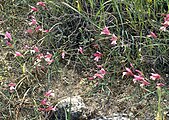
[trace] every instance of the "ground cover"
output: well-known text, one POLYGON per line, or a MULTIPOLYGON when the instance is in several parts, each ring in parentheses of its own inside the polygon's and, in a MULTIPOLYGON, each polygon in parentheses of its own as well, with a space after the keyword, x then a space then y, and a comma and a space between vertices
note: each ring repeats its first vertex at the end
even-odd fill
POLYGON ((169 109, 169 91, 169 48, 168 29, 169 23, 168 4, 168 0, 130 0, 126 1, 120 0, 84 0, 48 0, 44 1, 30 0, 25 1, 19 0, 5 1, 0 1, 0 40, 1 45, 0 52, 0 97, 0 119, 44 119, 51 111, 55 111, 55 106, 62 98, 76 95, 80 95, 84 100, 89 109, 87 120, 99 116, 108 116, 114 113, 124 113, 130 116, 131 119, 148 120, 156 119, 157 120, 167 120, 167 116, 169 109))

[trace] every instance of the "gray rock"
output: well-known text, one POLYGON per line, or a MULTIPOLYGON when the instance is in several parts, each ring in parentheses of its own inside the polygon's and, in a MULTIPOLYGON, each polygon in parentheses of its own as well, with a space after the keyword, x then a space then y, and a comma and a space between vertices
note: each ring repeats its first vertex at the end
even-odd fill
POLYGON ((128 114, 119 113, 115 114, 115 112, 112 116, 108 117, 104 116, 100 117, 98 117, 90 120, 130 120, 127 115, 128 114))
POLYGON ((58 102, 56 105, 57 111, 56 109, 55 113, 53 113, 52 117, 48 118, 51 120, 55 120, 57 116, 57 118, 59 120, 65 120, 67 118, 71 120, 79 120, 82 115, 84 109, 85 111, 86 107, 84 103, 82 98, 79 96, 71 96, 73 97, 68 97, 58 102))

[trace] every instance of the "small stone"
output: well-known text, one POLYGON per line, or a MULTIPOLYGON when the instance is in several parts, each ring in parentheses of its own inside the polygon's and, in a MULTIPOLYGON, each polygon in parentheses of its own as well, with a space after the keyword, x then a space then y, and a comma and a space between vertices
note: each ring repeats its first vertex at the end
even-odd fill
POLYGON ((51 120, 56 119, 53 117, 57 116, 57 119, 60 120, 64 120, 68 118, 68 117, 72 120, 77 120, 81 117, 82 117, 83 110, 87 109, 86 108, 85 103, 84 105, 83 99, 79 96, 71 96, 73 97, 68 97, 58 102, 56 106, 57 109, 53 116, 48 119, 51 120))

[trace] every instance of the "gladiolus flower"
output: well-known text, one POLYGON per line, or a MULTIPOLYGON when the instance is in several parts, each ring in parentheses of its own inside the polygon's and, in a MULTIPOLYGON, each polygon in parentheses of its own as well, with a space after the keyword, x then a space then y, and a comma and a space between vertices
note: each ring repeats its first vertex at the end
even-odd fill
POLYGON ((31 9, 31 11, 36 12, 39 10, 37 8, 32 6, 31 9))
POLYGON ((82 54, 83 54, 83 48, 81 47, 79 47, 78 51, 82 54))
POLYGON ((42 60, 40 59, 44 58, 44 56, 42 52, 41 54, 39 54, 36 56, 38 60, 42 60))
POLYGON ((111 40, 111 44, 114 45, 118 44, 115 42, 118 40, 117 36, 114 35, 116 34, 113 34, 111 39, 109 40, 111 40))
POLYGON ((40 6, 45 7, 46 6, 44 2, 37 2, 37 5, 40 6))
POLYGON ((97 73, 95 74, 94 74, 93 78, 97 78, 97 77, 102 79, 104 76, 102 74, 98 73, 97 73))
POLYGON ((148 81, 144 80, 143 80, 139 82, 141 82, 140 87, 141 85, 141 87, 150 85, 150 83, 148 81))
POLYGON ((97 61, 101 58, 102 54, 101 53, 97 51, 98 52, 94 53, 94 58, 95 56, 94 60, 97 61))
POLYGON ((94 80, 96 78, 92 77, 88 77, 89 80, 94 80))
POLYGON ((36 25, 37 23, 36 19, 32 19, 32 21, 28 24, 31 25, 36 25))
POLYGON ((164 23, 161 24, 165 27, 168 27, 169 25, 169 21, 165 21, 164 23))
POLYGON ((43 108, 39 108, 39 111, 45 111, 47 109, 43 108))
POLYGON ((157 83, 157 87, 162 87, 166 85, 162 83, 157 83))
POLYGON ((166 27, 164 26, 162 26, 162 28, 161 26, 159 30, 162 31, 166 31, 166 27))
POLYGON ((11 88, 9 88, 10 92, 14 92, 12 91, 16 89, 15 88, 16 84, 11 82, 10 84, 9 82, 8 86, 11 88))
POLYGON ((149 36, 148 34, 147 37, 151 37, 155 39, 156 37, 157 39, 157 35, 153 32, 150 32, 149 36))
POLYGON ((10 33, 8 32, 6 32, 4 39, 10 39, 8 40, 12 41, 12 38, 10 33))
POLYGON ((56 95, 51 91, 53 90, 50 90, 44 94, 44 96, 48 97, 52 96, 53 97, 56 95))
POLYGON ((45 58, 51 59, 53 55, 48 52, 47 53, 45 56, 45 58))
POLYGON ((63 60, 65 57, 65 52, 63 50, 61 54, 63 60))
POLYGON ((151 73, 150 79, 155 80, 160 79, 162 77, 160 75, 155 73, 151 73))
POLYGON ((52 106, 50 106, 44 110, 47 112, 50 111, 56 111, 56 108, 52 106))
POLYGON ((23 57, 23 55, 19 52, 16 51, 15 53, 15 57, 23 57))
POLYGON ((98 72, 104 76, 106 73, 106 72, 102 67, 101 70, 98 72))
POLYGON ((49 65, 53 62, 55 61, 52 59, 50 58, 52 58, 52 54, 51 54, 47 52, 47 55, 45 55, 45 60, 48 64, 49 65))
POLYGON ((127 76, 134 76, 134 75, 131 69, 130 68, 126 68, 125 67, 126 71, 125 73, 124 71, 122 77, 126 75, 127 76))
POLYGON ((50 31, 48 30, 44 30, 41 32, 47 33, 50 31))
POLYGON ((40 103, 43 105, 48 105, 47 100, 45 97, 40 103))
POLYGON ((33 49, 35 52, 40 52, 38 47, 35 46, 33 49))
POLYGON ((143 76, 143 73, 139 70, 134 70, 140 75, 138 76, 143 76))
POLYGON ((102 65, 97 65, 98 68, 102 68, 102 65))
POLYGON ((135 75, 134 76, 133 82, 136 83, 138 81, 142 82, 143 80, 144 82, 144 77, 135 75))
POLYGON ((50 60, 48 60, 47 63, 49 65, 55 61, 52 59, 50 60))
POLYGON ((104 27, 104 28, 101 33, 102 34, 106 35, 110 35, 111 34, 109 30, 108 31, 108 27, 104 27))
POLYGON ((41 31, 41 29, 42 31, 41 26, 37 26, 35 29, 36 32, 41 31))

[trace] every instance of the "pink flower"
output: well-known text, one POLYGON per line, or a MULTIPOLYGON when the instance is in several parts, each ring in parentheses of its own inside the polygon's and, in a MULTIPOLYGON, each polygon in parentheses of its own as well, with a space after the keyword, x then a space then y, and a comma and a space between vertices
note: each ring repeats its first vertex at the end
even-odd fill
POLYGON ((151 73, 150 79, 155 80, 160 79, 162 77, 160 75, 155 73, 151 73))
POLYGON ((89 80, 94 80, 96 78, 92 77, 88 77, 89 80))
POLYGON ((94 58, 95 56, 94 60, 97 61, 101 58, 102 54, 101 53, 97 51, 98 52, 94 53, 94 58))
POLYGON ((102 68, 102 65, 97 65, 97 68, 102 68))
POLYGON ((99 73, 94 74, 93 78, 95 79, 96 78, 101 78, 102 79, 106 73, 106 72, 102 67, 100 71, 97 72, 99 73))
POLYGON ((143 73, 139 70, 134 70, 140 75, 138 76, 143 76, 143 73))
POLYGON ((15 88, 16 84, 11 82, 10 84, 9 82, 8 86, 11 88, 9 88, 10 92, 14 92, 12 91, 16 89, 15 88))
POLYGON ((111 34, 109 30, 108 31, 108 27, 105 26, 101 33, 102 34, 106 35, 110 35, 111 34))
POLYGON ((44 2, 37 2, 37 5, 40 6, 45 7, 46 6, 44 2))
POLYGON ((40 105, 48 105, 47 100, 45 97, 40 103, 42 104, 40 105))
POLYGON ((43 53, 41 53, 36 56, 38 60, 41 60, 43 57, 44 59, 44 57, 43 53))
POLYGON ((38 47, 34 46, 36 47, 33 48, 35 52, 40 52, 38 47))
POLYGON ((36 25, 37 23, 36 19, 32 19, 32 21, 28 24, 31 25, 36 25))
POLYGON ((41 26, 37 26, 35 29, 36 32, 41 31, 41 29, 42 31, 41 26))
POLYGON ((141 85, 141 87, 150 85, 150 83, 148 81, 144 80, 143 80, 139 82, 141 82, 140 87, 141 85))
POLYGON ((48 60, 47 63, 49 65, 55 61, 52 59, 50 60, 48 60))
POLYGON ((44 30, 41 32, 47 33, 50 31, 48 30, 44 30))
POLYGON ((79 47, 78 51, 82 54, 83 54, 83 48, 81 47, 79 47))
POLYGON ((63 50, 61 54, 63 60, 65 57, 65 52, 63 50))
POLYGON ((52 59, 51 59, 53 55, 47 52, 47 55, 45 55, 45 60, 48 64, 49 65, 53 62, 55 61, 52 59))
POLYGON ((50 106, 45 109, 46 112, 51 111, 56 111, 56 107, 50 106))
POLYGON ((48 52, 47 53, 45 56, 45 58, 51 59, 53 55, 48 52))
POLYGON ((28 50, 30 47, 27 45, 26 44, 23 48, 26 50, 28 50))
POLYGON ((39 111, 45 111, 47 109, 43 108, 39 108, 39 111))
POLYGON ((162 28, 161 26, 159 30, 162 31, 166 31, 167 30, 165 26, 162 26, 162 28))
POLYGON ((165 21, 164 23, 161 24, 165 27, 168 27, 169 25, 169 21, 165 21))
POLYGON ((126 75, 127 76, 134 76, 134 75, 131 69, 130 68, 126 68, 125 67, 126 71, 125 73, 124 71, 122 77, 126 75))
POLYGON ((157 39, 157 35, 153 32, 150 32, 149 36, 148 34, 147 37, 151 37, 155 39, 156 37, 157 39))
POLYGON ((37 8, 32 6, 31 9, 31 11, 36 12, 39 10, 37 8))
POLYGON ((98 72, 104 76, 106 73, 106 72, 102 67, 101 70, 98 72))
POLYGON ((8 40, 12 41, 12 38, 10 33, 8 32, 6 32, 4 39, 10 39, 8 40))
POLYGON ((15 53, 15 57, 23 57, 23 55, 19 52, 16 51, 15 53))
POLYGON ((157 87, 162 87, 166 85, 162 83, 157 83, 157 87))
POLYGON ((167 17, 164 17, 164 21, 169 21, 169 14, 164 15, 167 17))
POLYGON ((53 97, 56 95, 51 91, 53 90, 50 90, 44 94, 44 96, 48 97, 52 96, 53 97))
POLYGON ((134 76, 133 82, 136 83, 137 81, 142 82, 140 81, 144 81, 144 77, 135 75, 134 76))
POLYGON ((94 78, 98 78, 97 77, 102 79, 102 78, 105 76, 99 73, 95 73, 97 74, 94 74, 93 78, 96 79, 94 78))
POLYGON ((111 43, 112 45, 116 45, 117 44, 116 41, 118 40, 117 36, 114 35, 116 34, 113 34, 111 40, 112 42, 111 43))

